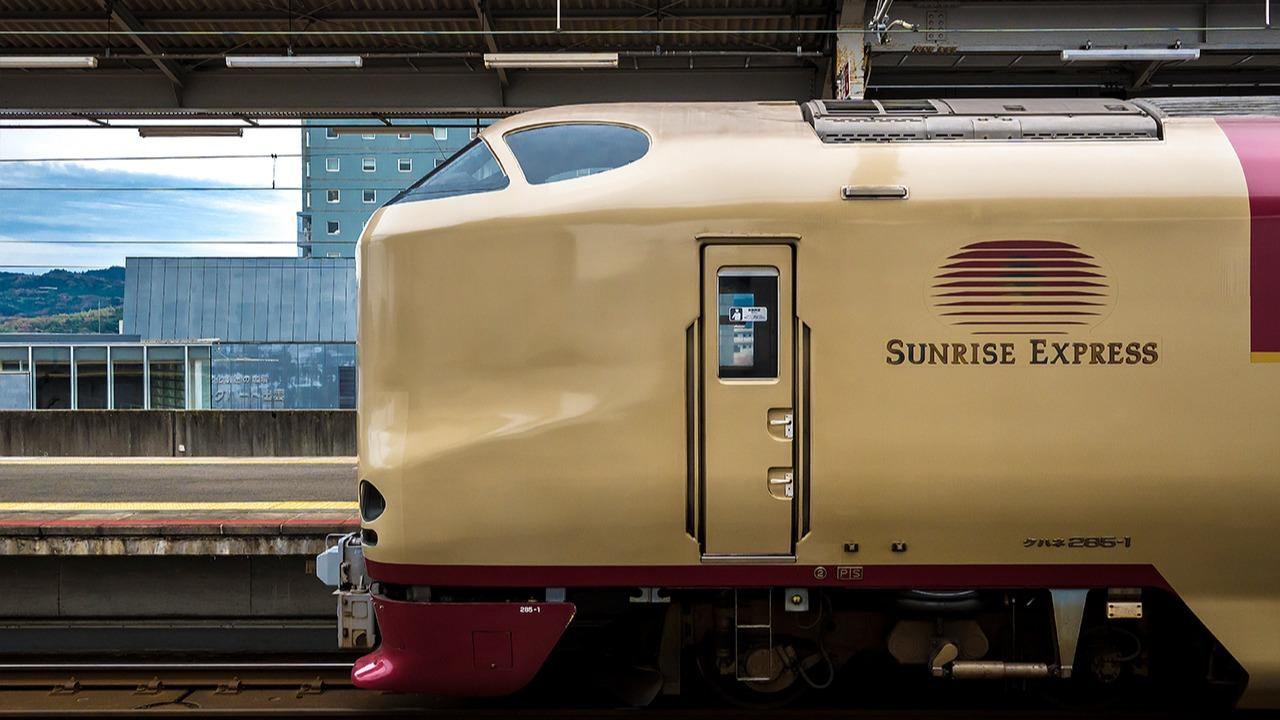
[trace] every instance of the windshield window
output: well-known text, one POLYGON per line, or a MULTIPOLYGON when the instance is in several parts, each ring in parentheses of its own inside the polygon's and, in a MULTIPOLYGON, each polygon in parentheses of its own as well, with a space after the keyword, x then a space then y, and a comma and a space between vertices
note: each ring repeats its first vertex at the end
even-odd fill
POLYGON ((476 139, 412 186, 392 200, 389 204, 435 199, 500 190, 508 186, 509 180, 486 143, 480 139, 476 139))
POLYGON ((530 184, 542 184, 586 176, 618 168, 638 160, 648 152, 650 142, 646 134, 633 128, 616 125, 575 123, 540 127, 509 133, 503 137, 519 163, 525 177, 530 184))

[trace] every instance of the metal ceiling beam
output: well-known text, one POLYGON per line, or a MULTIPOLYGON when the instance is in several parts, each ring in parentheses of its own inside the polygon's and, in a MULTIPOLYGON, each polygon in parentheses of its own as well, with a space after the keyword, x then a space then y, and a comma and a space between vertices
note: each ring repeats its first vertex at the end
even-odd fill
MULTIPOLYGON (((474 13, 445 10, 418 14, 362 12, 327 12, 318 16, 317 23, 336 24, 383 23, 409 25, 476 20, 474 13)), ((196 23, 224 25, 267 24, 285 25, 287 21, 279 16, 250 13, 227 14, 212 12, 139 12, 134 15, 141 23, 170 24, 196 23)), ((792 12, 790 8, 730 8, 694 8, 684 11, 663 9, 663 18, 698 19, 813 18, 827 17, 827 13, 819 9, 792 12)), ((12 11, 0 11, 0 23, 10 22, 37 25, 54 25, 70 23, 87 23, 101 21, 101 16, 83 13, 58 14, 12 11)), ((624 19, 647 16, 632 10, 612 8, 579 8, 564 13, 562 17, 565 21, 582 20, 624 19)), ((526 9, 488 11, 493 20, 508 21, 554 21, 554 15, 547 13, 535 14, 526 9)))
MULTIPOLYGON (((144 52, 152 56, 161 54, 156 43, 148 37, 137 34, 145 29, 144 25, 136 19, 128 9, 121 2, 111 2, 107 0, 101 0, 104 9, 109 10, 112 21, 121 29, 130 33, 129 37, 136 46, 144 52)), ((181 69, 174 62, 156 57, 152 59, 153 63, 170 81, 175 87, 176 94, 183 85, 181 69)))
MULTIPOLYGON (((276 73, 190 72, 183 97, 185 108, 233 112, 236 117, 308 117, 312 115, 374 117, 433 117, 457 108, 468 108, 464 115, 505 113, 503 106, 532 107, 589 102, 662 101, 801 100, 810 98, 814 73, 812 66, 740 69, 688 69, 686 64, 678 68, 620 72, 616 70, 566 70, 508 71, 509 87, 499 88, 492 74, 460 70, 449 72, 314 71, 303 73, 276 73)), ((157 73, 98 71, 78 74, 0 73, 0 117, 6 107, 29 117, 65 117, 69 114, 105 118, 137 111, 180 111, 168 89, 169 82, 157 73)))
MULTIPOLYGON (((480 21, 484 34, 484 40, 489 52, 494 53, 499 52, 498 45, 493 34, 494 26, 483 0, 470 0, 477 19, 480 21)), ((509 82, 506 70, 497 67, 496 71, 502 88, 508 87, 509 82)))

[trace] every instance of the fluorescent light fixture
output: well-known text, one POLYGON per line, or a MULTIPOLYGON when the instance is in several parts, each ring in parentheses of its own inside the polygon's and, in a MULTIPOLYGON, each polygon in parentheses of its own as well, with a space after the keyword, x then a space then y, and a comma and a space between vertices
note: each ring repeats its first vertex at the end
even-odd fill
POLYGON ((270 55, 262 56, 240 55, 230 55, 225 57, 225 63, 227 68, 361 68, 363 64, 363 57, 359 55, 270 55))
POLYGON ((153 126, 138 128, 138 133, 141 138, 162 137, 171 137, 175 138, 190 137, 241 137, 243 133, 243 127, 237 126, 220 126, 181 125, 177 126, 153 126))
POLYGON ((1062 62, 1137 62, 1193 61, 1200 58, 1200 48, 1136 49, 1125 49, 1121 48, 1111 49, 1102 48, 1092 49, 1062 50, 1061 55, 1062 62))
POLYGON ((489 69, 514 68, 617 68, 620 56, 616 52, 586 53, 557 53, 484 53, 484 66, 489 69))
MULTIPOLYGON (((433 131, 431 126, 415 125, 345 125, 343 126, 331 126, 339 136, 346 135, 384 135, 408 133, 423 134, 429 134, 433 131)), ((465 128, 470 126, 457 126, 465 128)))
POLYGON ((97 67, 99 58, 92 56, 69 56, 49 55, 47 56, 0 56, 0 68, 11 69, 92 69, 97 67))

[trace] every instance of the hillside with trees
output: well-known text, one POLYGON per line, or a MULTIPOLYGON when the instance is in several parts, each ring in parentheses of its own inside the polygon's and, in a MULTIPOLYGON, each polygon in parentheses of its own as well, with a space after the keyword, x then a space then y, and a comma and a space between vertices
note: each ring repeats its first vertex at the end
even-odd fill
POLYGON ((81 272, 54 270, 39 274, 0 272, 0 332, 116 332, 122 311, 125 277, 125 270, 121 267, 81 272))

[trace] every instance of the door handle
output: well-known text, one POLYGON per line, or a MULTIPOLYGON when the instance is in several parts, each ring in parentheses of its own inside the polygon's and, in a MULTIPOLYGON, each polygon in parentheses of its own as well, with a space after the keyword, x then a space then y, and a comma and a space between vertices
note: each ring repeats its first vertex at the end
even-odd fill
POLYGON ((770 411, 767 421, 771 433, 777 438, 777 434, 774 428, 781 428, 783 439, 793 439, 794 433, 794 415, 790 410, 782 411, 774 409, 770 411))
POLYGON ((775 497, 780 498, 793 498, 795 493, 794 482, 794 472, 792 468, 770 468, 767 478, 769 493, 775 497))

